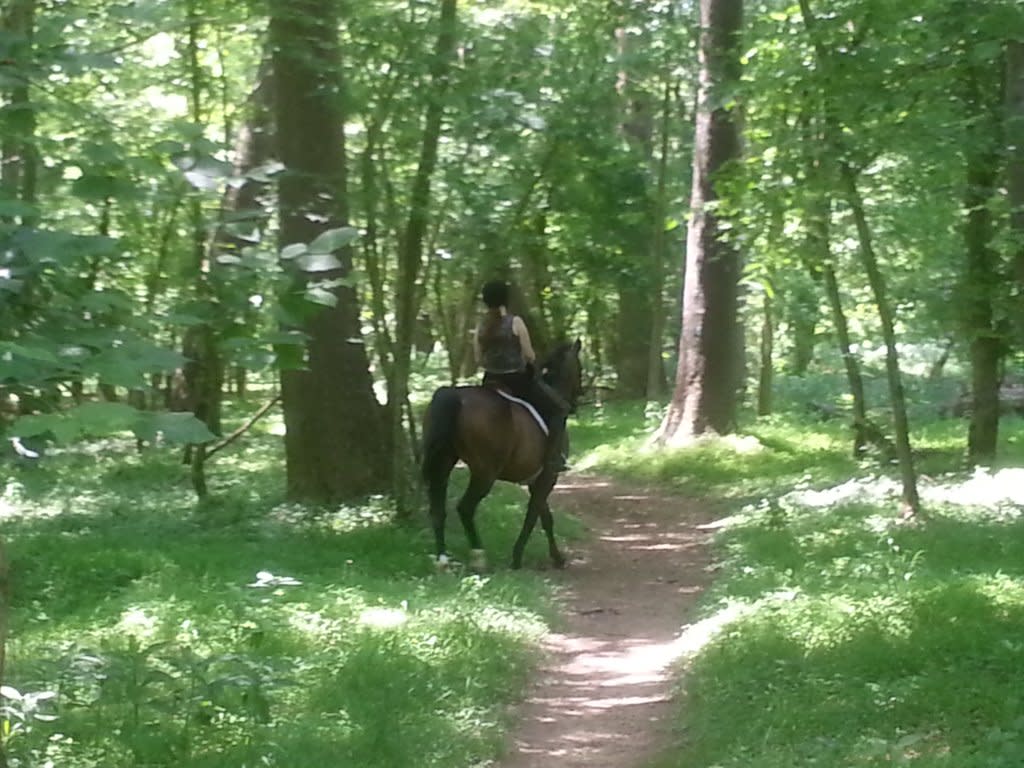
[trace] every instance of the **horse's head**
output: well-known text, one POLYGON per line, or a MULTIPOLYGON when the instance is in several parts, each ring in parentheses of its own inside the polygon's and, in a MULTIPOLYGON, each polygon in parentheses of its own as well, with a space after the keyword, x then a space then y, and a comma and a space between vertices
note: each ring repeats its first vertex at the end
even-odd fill
POLYGON ((574 342, 561 344, 553 351, 543 363, 542 372, 545 381, 568 401, 571 411, 575 412, 578 401, 583 392, 582 375, 582 367, 580 359, 581 341, 577 338, 574 342))

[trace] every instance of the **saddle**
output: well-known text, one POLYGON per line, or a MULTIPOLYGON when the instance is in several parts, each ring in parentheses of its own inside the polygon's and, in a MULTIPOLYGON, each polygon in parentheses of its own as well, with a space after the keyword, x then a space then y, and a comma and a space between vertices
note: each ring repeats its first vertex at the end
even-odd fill
POLYGON ((514 396, 502 388, 491 386, 485 387, 491 390, 508 401, 524 407, 540 428, 545 436, 549 436, 549 428, 547 424, 540 414, 532 404, 521 398, 514 396))

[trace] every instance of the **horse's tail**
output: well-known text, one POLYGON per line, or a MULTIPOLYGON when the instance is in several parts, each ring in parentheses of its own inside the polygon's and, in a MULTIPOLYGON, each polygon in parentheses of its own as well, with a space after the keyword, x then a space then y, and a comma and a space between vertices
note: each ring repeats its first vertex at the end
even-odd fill
POLYGON ((422 476, 429 488, 433 489, 437 481, 447 477, 447 471, 456 459, 455 441, 458 418, 462 404, 458 393, 454 387, 444 387, 434 393, 426 412, 426 423, 423 440, 423 457, 421 466, 422 476))

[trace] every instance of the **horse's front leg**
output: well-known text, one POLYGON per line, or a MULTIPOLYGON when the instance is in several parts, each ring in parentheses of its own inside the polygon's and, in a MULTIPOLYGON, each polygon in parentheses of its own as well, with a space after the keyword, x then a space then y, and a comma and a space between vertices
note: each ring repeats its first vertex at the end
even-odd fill
POLYGON ((486 556, 475 525, 475 513, 480 502, 491 490, 495 481, 494 476, 476 474, 471 472, 470 482, 464 494, 457 505, 458 512, 471 548, 470 565, 471 569, 478 572, 484 571, 487 567, 486 556))
MULTIPOLYGON (((557 474, 544 469, 539 478, 530 485, 530 497, 523 526, 513 548, 512 568, 517 569, 521 567, 523 554, 526 544, 536 524, 538 517, 544 517, 548 497, 557 480, 557 474)), ((549 536, 549 541, 552 541, 553 531, 549 536)), ((547 531, 547 522, 544 527, 547 531)), ((545 513, 550 517, 550 512, 545 513)), ((559 552, 558 557, 562 557, 559 552)))
POLYGON ((546 497, 540 512, 541 522, 547 537, 549 549, 549 555, 555 567, 560 568, 565 567, 566 562, 557 545, 554 534, 554 520, 546 497))

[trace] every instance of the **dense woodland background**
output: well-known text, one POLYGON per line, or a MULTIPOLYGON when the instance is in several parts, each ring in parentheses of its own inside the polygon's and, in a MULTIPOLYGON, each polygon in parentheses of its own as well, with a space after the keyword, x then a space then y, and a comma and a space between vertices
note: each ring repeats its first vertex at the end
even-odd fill
MULTIPOLYGON (((1020 347, 1021 245, 1021 17, 1014 2, 987 3, 981 11, 957 2, 753 4, 741 26, 741 3, 482 3, 260 4, 220 6, 214 3, 51 4, 17 0, 4 13, 3 236, 2 298, 5 422, 19 438, 126 426, 199 444, 196 483, 200 490, 205 439, 220 433, 221 391, 244 391, 249 373, 279 370, 288 425, 289 488, 296 498, 341 498, 388 489, 401 501, 416 429, 407 404, 414 351, 441 350, 453 381, 474 374, 468 341, 481 280, 503 274, 520 286, 519 303, 542 349, 571 333, 585 336, 592 380, 623 397, 663 400, 677 371, 676 353, 707 345, 710 392, 723 392, 727 403, 701 401, 685 432, 735 427, 735 392, 768 414, 774 374, 846 365, 846 394, 817 408, 852 407, 858 448, 886 440, 863 395, 863 367, 885 350, 897 454, 908 459, 899 349, 937 380, 950 356, 966 363, 971 461, 995 455, 1000 386, 1020 347), (167 408, 194 413, 204 423, 132 411, 167 408)), ((674 401, 698 386, 685 353, 674 401)), ((1020 406, 1021 389, 1010 377, 1008 395, 1020 406)))
POLYGON ((783 391, 785 408, 839 424, 849 453, 899 473, 904 512, 921 514, 913 429, 937 419, 956 419, 957 468, 998 461, 1000 415, 1024 409, 1024 18, 1017 1, 903 0, 632 2, 421 1, 113 2, 7 0, 0 30, 0 433, 5 437, 0 472, 46 462, 60 447, 133 432, 140 452, 162 443, 186 445, 191 487, 205 498, 208 474, 253 418, 283 407, 287 497, 295 501, 337 503, 382 493, 400 517, 419 513, 415 465, 421 397, 431 385, 475 378, 469 342, 482 281, 504 275, 517 286, 516 304, 541 351, 564 338, 582 337, 592 401, 644 401, 643 432, 666 446, 770 418, 783 391))

